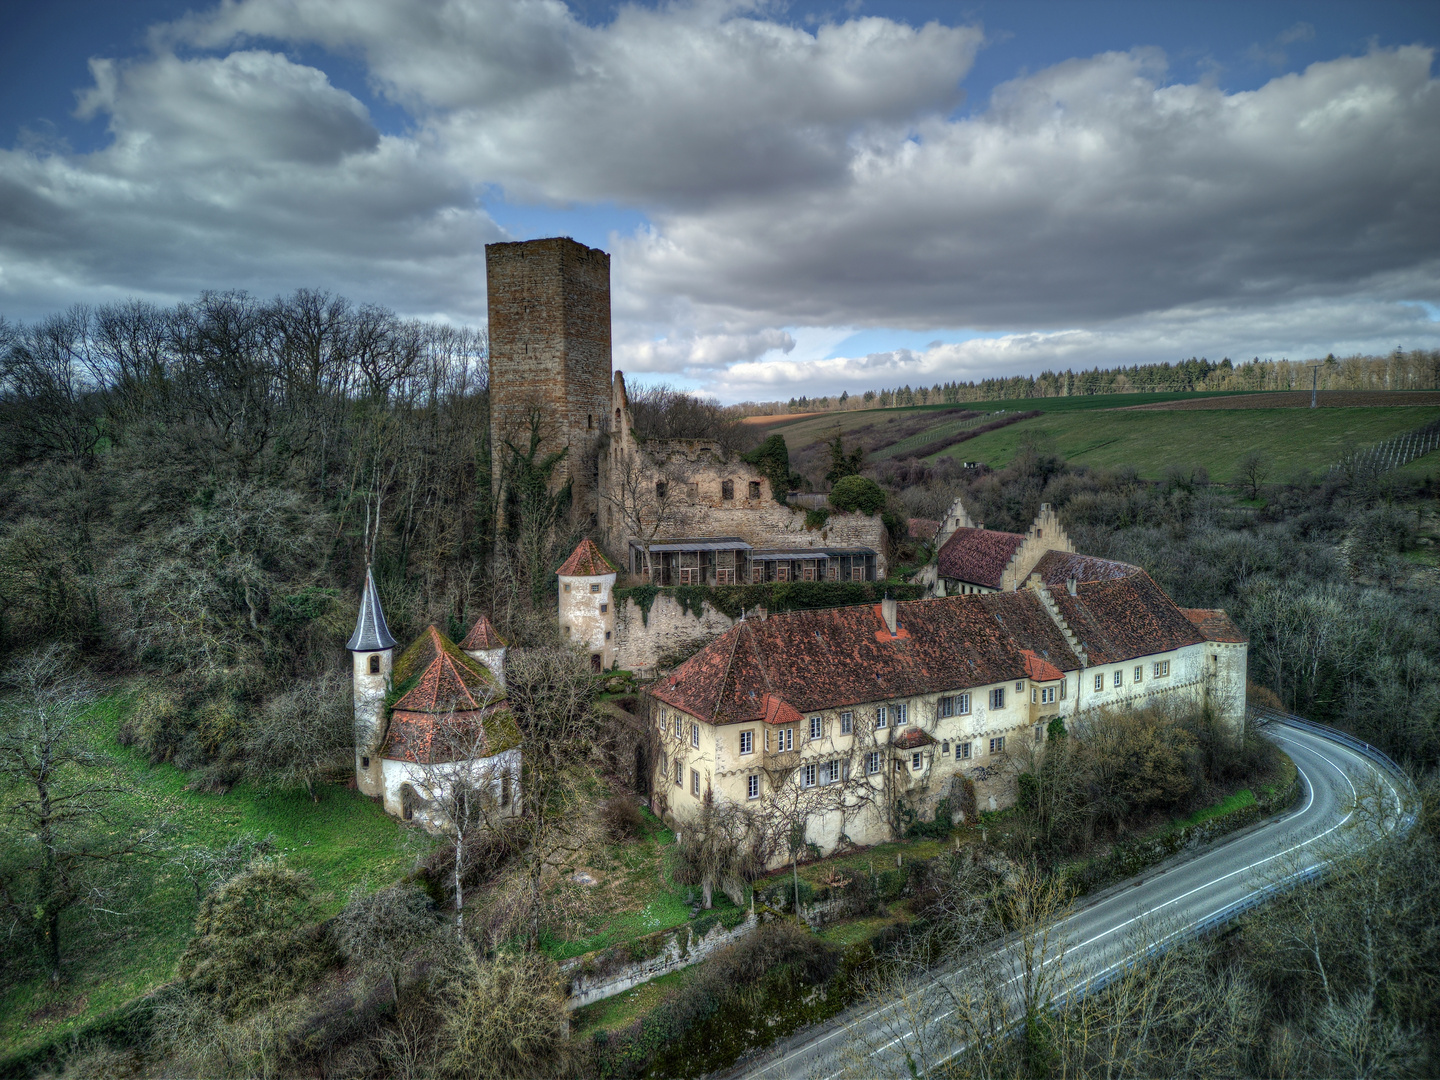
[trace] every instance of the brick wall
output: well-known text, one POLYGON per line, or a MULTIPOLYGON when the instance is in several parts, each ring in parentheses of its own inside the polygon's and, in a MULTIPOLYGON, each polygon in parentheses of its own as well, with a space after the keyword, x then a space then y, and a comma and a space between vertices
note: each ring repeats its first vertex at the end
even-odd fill
POLYGON ((546 422, 546 453, 569 447, 569 455, 557 470, 557 482, 573 479, 576 514, 587 518, 596 511, 594 464, 610 403, 611 337, 608 254, 563 237, 486 246, 490 352, 490 399, 492 436, 498 449, 506 439, 524 438, 531 409, 538 408, 546 422))

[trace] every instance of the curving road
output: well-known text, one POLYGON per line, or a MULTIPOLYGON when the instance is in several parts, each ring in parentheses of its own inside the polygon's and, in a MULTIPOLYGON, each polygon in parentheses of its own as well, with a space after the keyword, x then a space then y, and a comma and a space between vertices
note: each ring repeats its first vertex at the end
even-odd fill
MULTIPOLYGON (((1288 753, 1298 768, 1303 791, 1295 808, 1217 844, 1190 859, 1166 864, 1101 894, 1057 924, 1055 937, 1063 943, 1064 974, 1053 989, 1061 995, 1096 985, 1139 954, 1136 933, 1145 930, 1151 943, 1213 927, 1264 901, 1276 888, 1317 875, 1325 842, 1357 822, 1353 808, 1358 795, 1377 786, 1394 813, 1385 819, 1395 828, 1407 828, 1408 782, 1388 759, 1345 736, 1295 718, 1275 716, 1266 733, 1288 753)), ((732 1075, 777 1080, 782 1076, 833 1079, 843 1074, 882 1077, 908 1077, 907 1054, 915 1062, 935 1062, 964 1048, 948 1040, 947 1011, 920 1010, 926 1021, 917 1026, 909 1010, 918 998, 941 996, 957 977, 951 972, 934 975, 918 984, 909 1000, 876 1007, 860 1006, 830 1024, 781 1042, 763 1057, 740 1066, 732 1075)), ((1018 946, 1012 941, 986 960, 991 970, 1019 972, 1018 946)), ((1001 983, 1001 993, 1017 1003, 1020 974, 1001 983)))

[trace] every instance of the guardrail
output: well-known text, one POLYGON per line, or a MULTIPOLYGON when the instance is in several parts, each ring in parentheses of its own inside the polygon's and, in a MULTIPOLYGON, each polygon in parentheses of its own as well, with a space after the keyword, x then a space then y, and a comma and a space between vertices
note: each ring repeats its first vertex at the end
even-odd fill
MULTIPOLYGON (((1309 731, 1345 745, 1373 761, 1399 778, 1405 787, 1408 795, 1415 797, 1418 792, 1409 776, 1398 763, 1382 750, 1339 729, 1284 712, 1263 707, 1251 706, 1247 710, 1261 725, 1277 722, 1309 731)), ((1406 816, 1413 819, 1413 813, 1406 816)))

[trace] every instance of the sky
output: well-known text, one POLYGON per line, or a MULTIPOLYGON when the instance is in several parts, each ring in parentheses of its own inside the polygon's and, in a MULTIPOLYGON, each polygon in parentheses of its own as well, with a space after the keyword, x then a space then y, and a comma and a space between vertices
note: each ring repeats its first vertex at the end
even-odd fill
POLYGON ((0 316, 25 323, 78 303, 186 301, 207 289, 243 289, 264 297, 315 287, 414 316, 476 326, 485 323, 484 244, 564 234, 611 252, 615 366, 641 382, 667 382, 733 402, 1207 356, 1301 358, 1440 346, 1440 3, 1252 3, 745 1, 609 4, 586 0, 225 0, 215 3, 168 0, 7 0, 0 22, 0 316))

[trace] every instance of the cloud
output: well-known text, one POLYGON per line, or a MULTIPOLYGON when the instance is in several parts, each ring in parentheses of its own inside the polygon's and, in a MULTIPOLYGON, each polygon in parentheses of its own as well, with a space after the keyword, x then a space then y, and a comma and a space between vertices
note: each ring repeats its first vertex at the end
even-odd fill
MULTIPOLYGON (((791 26, 771 4, 711 1, 618 7, 610 22, 588 26, 557 0, 444 0, 417 6, 370 0, 230 0, 153 30, 147 55, 94 61, 79 112, 106 121, 111 142, 88 154, 39 136, 0 153, 0 298, 9 316, 29 317, 70 302, 138 294, 164 300, 237 285, 266 295, 305 284, 472 324, 485 318, 483 243, 504 238, 481 199, 532 200, 563 224, 566 206, 613 206, 647 221, 611 243, 617 367, 692 380, 730 397, 777 396, 1062 364, 1320 349, 1391 346, 1440 290, 1440 99, 1429 49, 1415 46, 1320 62, 1242 93, 1173 81, 1164 53, 1143 48, 1072 59, 1008 82, 971 113, 956 112, 983 30, 869 17, 791 26), (878 326, 922 332, 962 326, 990 338, 832 361, 810 345, 878 326), (374 97, 405 109, 405 130, 379 130, 367 103, 334 83, 324 69, 334 56, 360 61, 374 97)), ((1314 31, 1297 23, 1273 47, 1302 42, 1314 31)))

